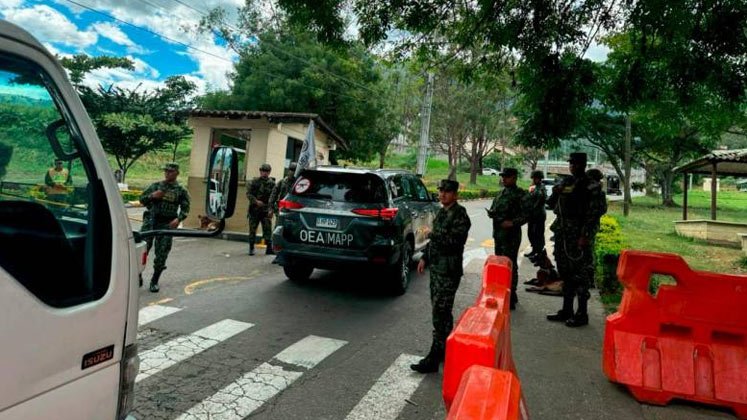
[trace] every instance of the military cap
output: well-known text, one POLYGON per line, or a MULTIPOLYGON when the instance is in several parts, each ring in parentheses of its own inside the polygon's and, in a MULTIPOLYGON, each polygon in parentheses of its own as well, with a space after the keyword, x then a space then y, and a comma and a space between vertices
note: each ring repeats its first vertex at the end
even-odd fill
POLYGON ((261 165, 259 169, 261 170, 259 171, 271 171, 271 165, 267 163, 265 163, 261 165))
POLYGON ((499 175, 503 177, 519 176, 518 175, 518 170, 515 168, 507 167, 509 168, 504 168, 502 172, 499 175))
POLYGON ((63 160, 61 159, 55 159, 54 162, 54 164, 62 164, 63 162, 63 160))
POLYGON ((289 165, 288 169, 292 171, 295 171, 297 168, 297 163, 295 162, 291 162, 289 165))
POLYGON ((439 184, 438 186, 438 190, 446 192, 454 192, 458 191, 459 185, 457 181, 455 181, 447 179, 442 179, 439 184))
POLYGON ((570 154, 570 156, 567 162, 578 163, 586 163, 587 161, 587 154, 582 152, 574 152, 570 154))
POLYGON ((544 174, 543 171, 539 170, 536 170, 531 172, 531 178, 540 178, 540 179, 544 178, 544 174))
POLYGON ((163 165, 162 170, 170 170, 179 171, 179 166, 178 164, 173 162, 170 162, 163 165))

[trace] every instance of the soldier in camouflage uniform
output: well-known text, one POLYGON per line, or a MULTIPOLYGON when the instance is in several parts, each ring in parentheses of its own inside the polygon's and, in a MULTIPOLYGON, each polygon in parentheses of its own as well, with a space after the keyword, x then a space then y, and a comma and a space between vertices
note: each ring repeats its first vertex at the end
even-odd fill
POLYGON ((266 244, 266 254, 274 254, 272 249, 271 238, 272 218, 273 210, 271 206, 270 197, 275 186, 275 182, 274 178, 270 177, 271 167, 269 164, 265 163, 260 166, 260 176, 253 178, 247 186, 246 195, 249 203, 247 215, 249 226, 249 255, 255 255, 254 251, 257 228, 261 223, 263 237, 266 244))
POLYGON ((527 235, 533 250, 529 254, 525 254, 526 257, 532 258, 542 252, 545 246, 545 226, 546 216, 545 205, 547 198, 547 194, 544 186, 542 182, 544 175, 542 171, 536 170, 531 173, 533 183, 527 195, 527 202, 528 220, 527 235))
MULTIPOLYGON (((181 221, 187 218, 190 208, 190 197, 188 191, 176 181, 179 174, 179 166, 175 163, 168 163, 163 167, 165 176, 164 180, 152 184, 141 194, 140 201, 147 209, 144 213, 143 218, 142 231, 170 229, 176 229, 181 221)), ((159 292, 158 282, 162 273, 166 268, 165 263, 172 246, 172 237, 164 236, 146 238, 148 254, 155 242, 154 272, 150 284, 150 292, 159 292)))
POLYGON ((593 243, 599 224, 599 219, 606 211, 606 203, 599 183, 592 180, 585 173, 587 158, 585 153, 570 153, 569 165, 572 176, 564 179, 561 184, 553 188, 553 193, 548 202, 548 207, 552 208, 557 216, 551 227, 555 235, 555 258, 560 276, 563 281, 563 307, 557 313, 548 315, 547 320, 564 322, 568 327, 578 327, 588 324, 587 302, 590 297, 589 289, 593 281, 594 272, 593 259, 593 243), (574 296, 578 301, 578 307, 574 314, 574 296))
POLYGON ((493 221, 493 234, 495 249, 495 255, 507 256, 511 259, 513 268, 511 294, 510 309, 514 309, 518 301, 517 289, 518 281, 518 255, 522 237, 521 226, 527 221, 526 204, 526 191, 516 185, 518 174, 518 170, 514 168, 506 168, 500 174, 504 188, 500 191, 487 211, 489 216, 493 221))
POLYGON ((445 342, 453 326, 453 316, 452 311, 455 295, 460 283, 463 272, 462 260, 464 249, 471 223, 465 208, 457 203, 458 182, 449 180, 442 180, 439 186, 439 199, 443 207, 438 212, 433 222, 432 231, 428 233, 430 241, 424 252, 417 268, 418 272, 422 274, 426 266, 430 266, 430 285, 432 309, 433 333, 432 345, 428 355, 417 363, 411 365, 412 370, 422 373, 428 373, 437 372, 445 354, 445 342))
POLYGON ((273 189, 271 194, 270 199, 271 206, 275 214, 278 214, 278 202, 285 197, 290 190, 295 181, 295 173, 297 166, 296 162, 292 162, 289 166, 287 175, 277 183, 273 189))

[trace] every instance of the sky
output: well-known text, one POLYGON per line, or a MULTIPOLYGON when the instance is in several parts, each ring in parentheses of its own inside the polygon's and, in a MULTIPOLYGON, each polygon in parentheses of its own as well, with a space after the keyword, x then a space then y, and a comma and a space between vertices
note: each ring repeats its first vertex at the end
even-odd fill
MULTIPOLYGON (((129 57, 134 63, 135 71, 116 69, 99 69, 88 74, 84 82, 91 86, 115 84, 120 87, 150 89, 162 86, 164 79, 174 75, 183 75, 196 84, 200 93, 226 89, 229 85, 228 73, 232 71, 234 62, 238 59, 236 53, 228 49, 211 34, 199 34, 194 29, 206 12, 215 7, 223 7, 230 15, 235 14, 236 8, 244 4, 244 0, 0 0, 0 17, 22 27, 42 42, 52 53, 64 56, 83 53, 93 56, 108 55, 129 57)), ((605 60, 607 51, 605 47, 593 44, 586 56, 595 61, 605 60)))
POLYGON ((83 82, 92 86, 116 83, 119 87, 150 89, 161 86, 165 79, 173 75, 183 75, 196 84, 200 93, 228 88, 228 74, 232 69, 238 55, 225 47, 211 34, 199 34, 187 28, 194 28, 204 13, 216 6, 224 7, 230 14, 243 4, 244 0, 0 0, 0 17, 17 25, 31 33, 53 53, 65 56, 82 53, 93 56, 108 55, 129 57, 134 63, 136 70, 102 69, 91 72, 83 82))

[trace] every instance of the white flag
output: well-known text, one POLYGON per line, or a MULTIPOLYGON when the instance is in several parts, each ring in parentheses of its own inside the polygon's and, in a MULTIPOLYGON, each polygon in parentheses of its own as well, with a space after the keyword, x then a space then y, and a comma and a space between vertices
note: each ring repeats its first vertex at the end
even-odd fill
POLYGON ((295 173, 295 177, 299 176, 302 170, 309 168, 313 168, 317 167, 315 141, 315 125, 313 120, 310 120, 307 133, 301 150, 295 173))

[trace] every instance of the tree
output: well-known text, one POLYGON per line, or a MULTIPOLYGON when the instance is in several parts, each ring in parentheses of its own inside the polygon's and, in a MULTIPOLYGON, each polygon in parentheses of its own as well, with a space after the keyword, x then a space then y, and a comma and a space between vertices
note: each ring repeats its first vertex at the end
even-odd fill
POLYGON ((119 68, 127 70, 134 70, 134 63, 129 58, 112 56, 101 56, 93 57, 83 54, 79 54, 71 57, 59 57, 61 63, 69 72, 71 82, 75 85, 80 85, 85 77, 86 74, 94 70, 102 68, 119 68))
POLYGON ((201 23, 201 30, 211 30, 221 36, 241 56, 232 76, 231 91, 208 95, 202 99, 203 106, 221 109, 246 109, 272 111, 316 113, 332 126, 339 135, 348 141, 350 149, 338 152, 338 156, 355 160, 368 160, 374 156, 384 154, 388 143, 400 133, 401 119, 396 116, 396 89, 392 88, 391 78, 384 66, 360 44, 351 43, 334 47, 322 45, 308 32, 285 22, 282 15, 274 15, 272 30, 260 31, 262 19, 253 9, 254 1, 250 1, 238 11, 242 21, 238 27, 228 25, 219 9, 201 23))

